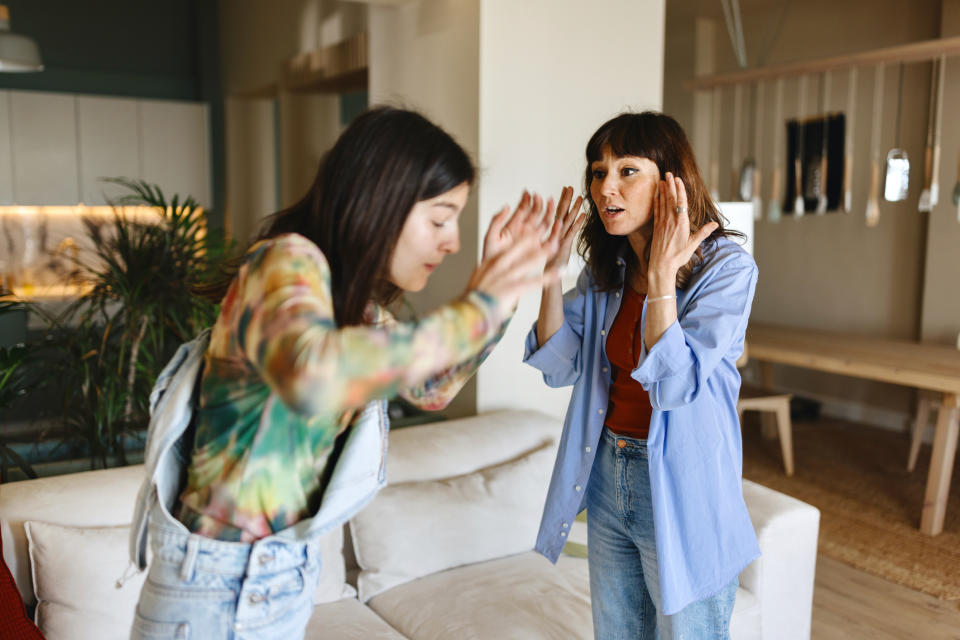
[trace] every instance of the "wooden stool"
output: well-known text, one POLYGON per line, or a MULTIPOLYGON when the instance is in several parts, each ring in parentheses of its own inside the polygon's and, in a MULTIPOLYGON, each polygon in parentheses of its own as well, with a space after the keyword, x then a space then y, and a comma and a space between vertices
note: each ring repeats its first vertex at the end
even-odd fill
POLYGON ((768 412, 775 415, 777 431, 779 437, 786 476, 792 476, 794 472, 794 465, 792 439, 792 427, 789 404, 792 394, 780 394, 759 388, 743 385, 741 389, 737 407, 738 414, 741 420, 745 411, 753 411, 768 412))
MULTIPOLYGON (((919 395, 916 417, 912 426, 911 443, 907 466, 907 471, 912 472, 915 467, 924 431, 927 425, 931 412, 940 410, 941 399, 939 394, 928 391, 921 391, 919 395)), ((949 419, 952 423, 960 419, 960 410, 952 409, 949 419)), ((960 335, 958 333, 956 347, 960 352, 960 335)))
MULTIPOLYGON (((907 470, 912 472, 916 464, 923 435, 932 411, 942 411, 939 394, 927 392, 921 392, 918 402, 917 414, 912 426, 911 443, 907 466, 907 470)), ((960 410, 952 409, 949 421, 954 422, 960 419, 960 410)))

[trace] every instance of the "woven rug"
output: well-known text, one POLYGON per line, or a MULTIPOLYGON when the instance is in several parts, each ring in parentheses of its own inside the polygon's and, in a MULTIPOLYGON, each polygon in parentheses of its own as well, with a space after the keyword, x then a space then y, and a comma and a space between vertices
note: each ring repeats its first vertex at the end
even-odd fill
POLYGON ((795 475, 791 478, 784 476, 778 440, 764 441, 760 434, 758 414, 747 413, 743 429, 744 449, 744 477, 805 501, 821 510, 819 552, 863 571, 946 600, 960 600, 960 473, 955 466, 943 533, 932 538, 918 531, 931 450, 929 445, 922 446, 916 470, 910 474, 905 470, 910 445, 908 434, 827 418, 812 422, 795 422, 793 427, 795 475))

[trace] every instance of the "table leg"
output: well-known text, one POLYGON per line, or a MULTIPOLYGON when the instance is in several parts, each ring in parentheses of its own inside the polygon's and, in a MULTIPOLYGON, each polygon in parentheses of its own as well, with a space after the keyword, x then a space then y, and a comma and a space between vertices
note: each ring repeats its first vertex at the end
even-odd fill
POLYGON ((937 535, 942 531, 944 522, 952 470, 958 442, 958 433, 960 429, 958 415, 958 396, 954 394, 944 394, 938 414, 930 468, 927 481, 920 530, 927 535, 937 535))
MULTIPOLYGON (((775 415, 770 412, 765 411, 760 413, 761 423, 761 431, 763 439, 770 441, 775 440, 778 435, 778 429, 775 415)), ((772 391, 774 384, 773 368, 771 363, 766 361, 759 361, 760 382, 763 389, 772 391)))

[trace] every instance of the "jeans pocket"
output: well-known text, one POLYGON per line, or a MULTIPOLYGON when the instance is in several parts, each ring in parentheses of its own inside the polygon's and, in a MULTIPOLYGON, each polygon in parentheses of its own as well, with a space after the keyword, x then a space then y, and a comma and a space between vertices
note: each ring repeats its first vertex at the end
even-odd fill
POLYGON ((132 629, 131 640, 190 640, 191 634, 190 624, 186 622, 158 622, 145 618, 136 610, 132 629))

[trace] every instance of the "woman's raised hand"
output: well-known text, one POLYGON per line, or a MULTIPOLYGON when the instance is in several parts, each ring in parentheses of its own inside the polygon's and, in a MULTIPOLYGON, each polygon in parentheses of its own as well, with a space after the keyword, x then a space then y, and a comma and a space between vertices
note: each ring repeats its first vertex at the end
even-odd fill
POLYGON ((557 251, 548 260, 545 270, 557 270, 562 271, 568 264, 574 239, 577 233, 581 229, 586 218, 585 214, 581 212, 582 196, 577 196, 572 205, 574 189, 570 185, 563 188, 555 213, 550 239, 557 242, 557 251))
MULTIPOLYGON (((497 299, 502 316, 509 314, 527 291, 558 280, 560 276, 559 269, 544 269, 544 265, 558 251, 558 242, 552 233, 548 235, 547 230, 551 222, 545 214, 542 197, 524 192, 518 205, 511 214, 509 207, 504 207, 492 220, 484 241, 483 257, 468 281, 467 290, 478 290, 497 299)), ((551 199, 547 204, 547 210, 554 208, 551 199)))
POLYGON ((649 269, 649 277, 661 277, 672 283, 675 279, 677 273, 691 258, 700 245, 719 225, 715 222, 709 222, 691 235, 686 191, 681 179, 668 172, 659 184, 654 200, 654 227, 651 243, 649 269))

